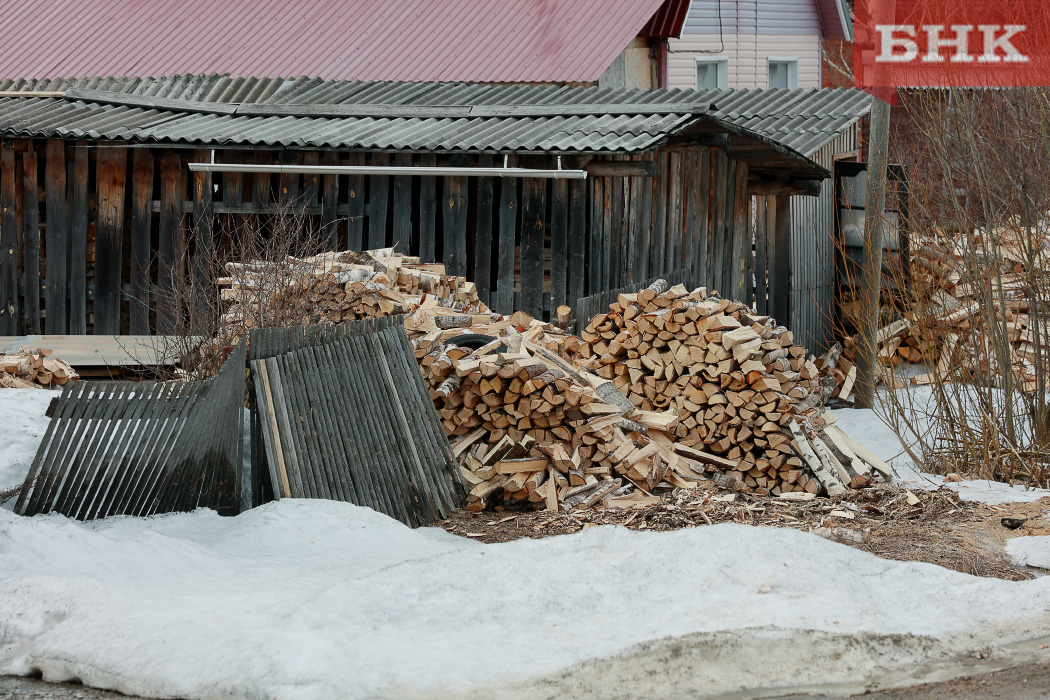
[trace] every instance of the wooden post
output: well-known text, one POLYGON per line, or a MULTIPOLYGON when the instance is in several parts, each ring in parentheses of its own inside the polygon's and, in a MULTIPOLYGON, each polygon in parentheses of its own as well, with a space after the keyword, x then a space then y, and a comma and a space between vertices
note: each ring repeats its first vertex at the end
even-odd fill
POLYGON ((885 184, 888 155, 888 136, 890 109, 889 104, 872 97, 867 185, 865 196, 865 244, 862 268, 859 312, 861 316, 858 341, 857 375, 854 406, 858 408, 869 408, 873 406, 877 354, 876 337, 879 328, 883 235, 883 212, 885 196, 885 184))
POLYGON ((787 326, 789 322, 790 304, 790 268, 791 218, 790 195, 775 195, 775 215, 772 234, 774 241, 774 254, 771 268, 772 273, 768 287, 770 315, 781 325, 787 326))

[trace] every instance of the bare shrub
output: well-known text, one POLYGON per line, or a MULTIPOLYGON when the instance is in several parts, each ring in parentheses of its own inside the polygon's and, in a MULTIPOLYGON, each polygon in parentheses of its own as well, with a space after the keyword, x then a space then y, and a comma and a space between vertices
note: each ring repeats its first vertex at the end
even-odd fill
MULTIPOLYGON (((930 389, 881 390, 877 412, 894 428, 914 461, 932 472, 1050 486, 1050 414, 1048 408, 1047 312, 1050 301, 1050 179, 1044 171, 1050 155, 1050 91, 1044 88, 918 90, 905 95, 900 106, 914 138, 898 146, 896 157, 910 167, 912 187, 909 264, 896 269, 881 299, 881 323, 906 319, 913 345, 921 349, 930 389)), ((904 383, 910 373, 898 369, 883 376, 884 384, 904 383)))

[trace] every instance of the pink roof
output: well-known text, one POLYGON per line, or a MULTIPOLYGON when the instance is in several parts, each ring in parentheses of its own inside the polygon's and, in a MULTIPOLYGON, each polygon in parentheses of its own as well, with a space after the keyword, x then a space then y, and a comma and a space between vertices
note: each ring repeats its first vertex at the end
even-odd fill
POLYGON ((183 73, 229 73, 236 76, 296 76, 356 80, 511 82, 594 82, 663 5, 661 0, 218 0, 0 0, 0 78, 39 78, 112 75, 155 76, 183 73))

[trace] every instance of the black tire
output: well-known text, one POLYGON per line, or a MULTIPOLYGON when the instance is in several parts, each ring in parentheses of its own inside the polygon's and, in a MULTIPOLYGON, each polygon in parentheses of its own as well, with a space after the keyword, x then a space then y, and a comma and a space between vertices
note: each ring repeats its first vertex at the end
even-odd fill
MULTIPOLYGON (((463 334, 450 339, 449 341, 459 347, 467 348, 472 350, 476 350, 486 345, 497 338, 492 336, 470 333, 472 334, 463 334)), ((496 353, 504 353, 508 350, 505 344, 501 343, 495 350, 496 353)))

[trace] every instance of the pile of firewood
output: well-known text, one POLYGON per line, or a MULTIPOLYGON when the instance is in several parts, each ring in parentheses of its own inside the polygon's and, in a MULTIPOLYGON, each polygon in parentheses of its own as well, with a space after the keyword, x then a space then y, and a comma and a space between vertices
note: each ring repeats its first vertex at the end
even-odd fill
POLYGON ((444 264, 422 264, 418 257, 400 256, 390 248, 363 252, 331 252, 307 258, 291 258, 280 264, 262 262, 226 264, 228 276, 219 280, 222 300, 229 303, 224 312, 223 323, 233 333, 242 333, 264 319, 270 323, 311 325, 342 322, 366 318, 408 313, 425 302, 432 307, 470 314, 485 314, 489 310, 479 301, 474 283, 459 277, 445 275, 444 264))
MULTIPOLYGON (((519 312, 509 318, 474 324, 464 315, 422 313, 429 331, 413 339, 417 356, 470 487, 469 508, 544 506, 550 510, 650 502, 659 489, 694 486, 705 479, 738 491, 775 495, 797 492, 837 494, 872 482, 872 466, 888 475, 888 467, 824 420, 819 391, 814 368, 784 330, 767 319, 748 316, 743 306, 678 287, 664 292, 659 284, 636 295, 626 295, 605 314, 592 320, 581 340, 519 312), (600 335, 610 315, 630 317, 611 338, 600 335), (671 352, 657 380, 655 355, 671 352), (639 372, 633 361, 652 350, 639 372), (668 323, 686 326, 666 337, 668 323), (478 347, 475 333, 494 337, 478 347), (637 387, 659 388, 659 394, 633 391, 637 387)), ((410 316, 407 327, 418 330, 420 321, 410 316)))
POLYGON ((50 357, 52 350, 40 349, 34 351, 22 350, 10 355, 0 355, 0 388, 40 388, 64 385, 79 378, 76 372, 63 360, 50 357))

